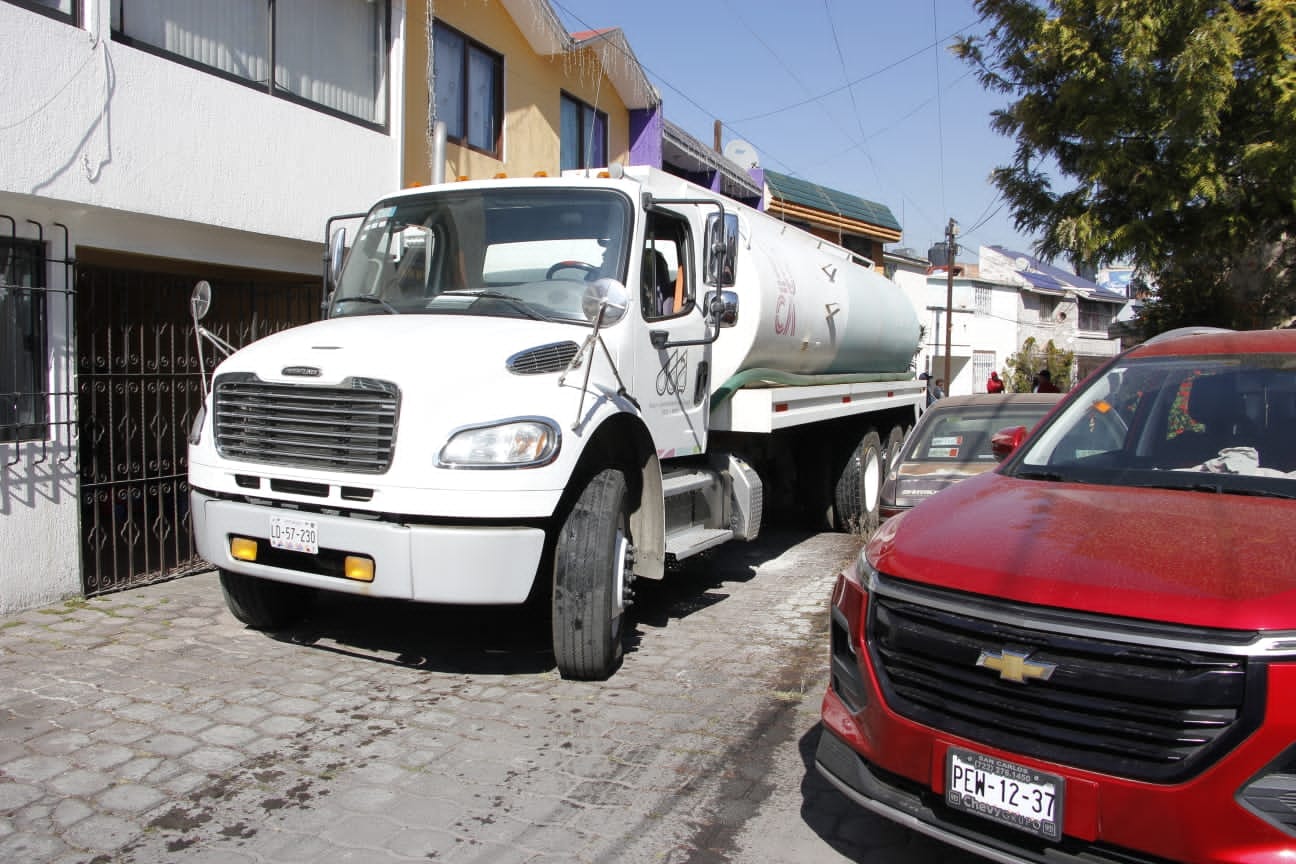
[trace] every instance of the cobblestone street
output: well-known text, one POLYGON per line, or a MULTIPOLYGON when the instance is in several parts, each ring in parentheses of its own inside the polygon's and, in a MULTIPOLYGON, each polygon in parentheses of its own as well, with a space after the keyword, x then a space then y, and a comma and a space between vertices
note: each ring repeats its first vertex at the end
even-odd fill
POLYGON ((608 683, 563 682, 553 668, 546 634, 515 612, 324 599, 304 626, 274 636, 245 629, 226 612, 215 573, 4 617, 0 630, 0 860, 31 862, 310 862, 327 861, 600 862, 953 861, 948 850, 853 809, 812 770, 825 665, 826 599, 836 569, 855 554, 859 541, 849 536, 776 534, 640 588, 624 666, 608 683))

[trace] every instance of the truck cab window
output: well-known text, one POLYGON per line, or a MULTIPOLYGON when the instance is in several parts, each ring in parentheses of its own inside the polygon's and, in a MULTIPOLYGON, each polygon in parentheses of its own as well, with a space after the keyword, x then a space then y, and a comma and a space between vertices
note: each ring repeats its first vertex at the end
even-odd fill
POLYGON ((691 247, 687 223, 680 218, 660 213, 653 213, 650 217, 641 267, 641 304, 645 319, 658 319, 684 314, 693 307, 694 290, 690 276, 691 247))

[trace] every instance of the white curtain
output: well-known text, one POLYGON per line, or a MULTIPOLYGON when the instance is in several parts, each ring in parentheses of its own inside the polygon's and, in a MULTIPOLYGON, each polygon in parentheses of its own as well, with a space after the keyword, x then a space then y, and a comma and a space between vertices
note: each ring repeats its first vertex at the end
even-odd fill
POLYGON ((269 9, 265 0, 112 0, 112 28, 131 38, 252 82, 268 83, 269 9))
POLYGON ((386 122, 386 4, 380 0, 276 0, 275 80, 277 86, 312 102, 360 119, 379 124, 386 122))
MULTIPOLYGON (((275 87, 316 104, 371 123, 386 123, 387 81, 387 3, 382 0, 275 0, 275 87)), ((251 82, 269 84, 270 2, 261 0, 112 0, 112 28, 128 37, 251 82)))

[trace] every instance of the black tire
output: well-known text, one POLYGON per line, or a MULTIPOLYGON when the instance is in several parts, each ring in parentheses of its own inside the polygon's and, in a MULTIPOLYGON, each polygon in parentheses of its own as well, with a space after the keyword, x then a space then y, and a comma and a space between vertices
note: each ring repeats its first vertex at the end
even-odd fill
POLYGON ((555 548, 552 612, 553 652, 562 678, 578 680, 605 680, 617 669, 623 653, 622 639, 630 546, 628 495, 625 477, 618 469, 603 469, 588 482, 565 518, 555 548))
POLYGON ((859 534, 866 537, 879 526, 879 497, 887 459, 878 434, 874 429, 869 429, 849 458, 836 483, 834 500, 835 508, 834 527, 839 531, 859 534))
POLYGON ((895 467, 906 433, 905 429, 897 424, 891 428, 885 447, 884 477, 895 467))
POLYGON ((288 627, 302 620, 309 610, 315 596, 313 590, 305 587, 258 578, 221 570, 219 576, 223 594, 229 611, 237 620, 251 628, 261 630, 274 630, 288 627))

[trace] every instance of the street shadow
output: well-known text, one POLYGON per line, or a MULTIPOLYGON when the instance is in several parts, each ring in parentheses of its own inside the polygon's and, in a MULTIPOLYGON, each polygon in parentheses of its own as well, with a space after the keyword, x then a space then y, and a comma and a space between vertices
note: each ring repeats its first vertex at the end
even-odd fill
POLYGON ((309 616, 301 624, 269 634, 279 641, 399 666, 449 674, 500 675, 537 674, 555 667, 546 624, 530 606, 484 607, 425 604, 320 592, 309 616))
MULTIPOLYGON (((513 606, 452 606, 406 602, 320 592, 309 615, 300 624, 268 634, 281 642, 368 659, 377 662, 442 673, 509 676, 543 673, 555 669, 547 609, 536 603, 513 606)), ((626 655, 639 650, 645 635, 641 624, 658 630, 725 600, 733 589, 751 580, 761 565, 778 557, 814 534, 774 529, 751 543, 732 543, 679 563, 660 581, 643 580, 635 583, 635 603, 631 606, 623 632, 623 650, 626 655)))
POLYGON ((799 740, 798 745, 804 771, 801 783, 802 804, 800 814, 803 821, 824 843, 849 860, 865 864, 902 861, 906 864, 989 864, 984 859, 897 824, 856 804, 825 779, 815 766, 815 755, 823 732, 822 723, 816 723, 799 740))

